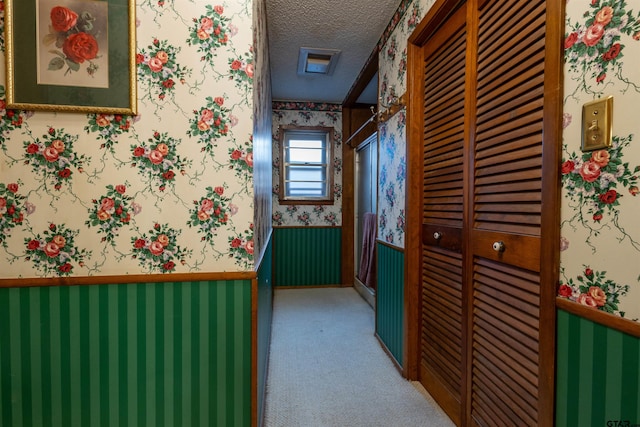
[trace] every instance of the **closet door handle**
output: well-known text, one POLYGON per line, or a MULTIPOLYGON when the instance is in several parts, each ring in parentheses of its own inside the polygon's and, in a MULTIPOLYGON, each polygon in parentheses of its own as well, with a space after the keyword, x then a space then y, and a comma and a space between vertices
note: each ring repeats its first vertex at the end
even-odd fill
POLYGON ((434 231, 433 236, 435 240, 440 240, 442 236, 443 235, 439 232, 435 232, 434 231))
POLYGON ((503 241, 496 241, 498 242, 494 242, 492 246, 493 250, 497 252, 504 252, 505 250, 505 245, 503 241))

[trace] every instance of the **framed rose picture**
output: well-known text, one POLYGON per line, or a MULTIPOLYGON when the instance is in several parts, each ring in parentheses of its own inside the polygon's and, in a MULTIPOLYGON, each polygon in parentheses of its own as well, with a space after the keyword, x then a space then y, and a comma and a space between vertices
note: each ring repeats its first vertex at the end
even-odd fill
POLYGON ((137 114, 135 47, 135 0, 5 0, 6 73, 7 77, 7 109, 40 110, 121 114, 137 114))

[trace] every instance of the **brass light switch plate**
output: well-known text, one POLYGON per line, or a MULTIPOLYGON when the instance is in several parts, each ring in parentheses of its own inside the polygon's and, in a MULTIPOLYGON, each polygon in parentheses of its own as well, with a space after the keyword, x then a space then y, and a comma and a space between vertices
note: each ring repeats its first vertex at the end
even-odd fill
POLYGON ((590 102, 583 105, 582 126, 582 151, 589 151, 611 147, 612 137, 613 101, 613 96, 604 98, 590 102))

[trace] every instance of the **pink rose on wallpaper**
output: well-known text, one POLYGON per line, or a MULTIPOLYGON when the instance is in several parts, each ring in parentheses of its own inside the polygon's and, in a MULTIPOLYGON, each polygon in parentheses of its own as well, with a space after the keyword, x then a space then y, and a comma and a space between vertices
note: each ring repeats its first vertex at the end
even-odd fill
POLYGON ((606 150, 599 150, 592 153, 591 161, 597 164, 600 168, 605 168, 608 164, 610 159, 610 155, 608 151, 606 150))
POLYGON ((136 239, 134 243, 134 248, 139 249, 141 249, 145 247, 146 245, 146 241, 143 239, 136 239))
POLYGON ((211 122, 213 120, 214 116, 213 110, 207 109, 206 108, 201 111, 200 116, 201 121, 207 122, 211 122))
POLYGON ((254 67, 252 63, 248 63, 245 69, 245 72, 249 78, 253 78, 254 74, 254 67))
POLYGON ((169 59, 169 56, 167 52, 162 50, 161 50, 156 53, 156 58, 158 58, 163 65, 167 63, 169 59))
POLYGON ((595 308, 597 305, 596 301, 589 295, 587 294, 580 294, 580 295, 577 300, 578 303, 586 306, 595 308))
POLYGON ((163 63, 160 59, 156 57, 153 57, 149 59, 148 64, 149 67, 152 72, 156 72, 156 73, 161 71, 163 67, 163 63))
POLYGON ((159 234, 157 238, 157 242, 159 242, 162 246, 164 248, 168 246, 169 242, 169 237, 165 234, 159 234))
POLYGON ((50 13, 51 23, 54 30, 60 32, 67 32, 77 24, 78 14, 71 10, 65 7, 57 6, 52 8, 50 13))
POLYGON ((156 149, 163 157, 167 155, 169 151, 169 147, 164 143, 160 143, 156 145, 156 149))
POLYGON ((157 165, 163 162, 163 157, 164 157, 160 151, 156 149, 153 149, 149 154, 149 159, 153 164, 157 165))
POLYGON ((595 18, 595 22, 600 24, 603 26, 605 26, 611 22, 612 18, 613 18, 614 12, 613 8, 609 6, 604 6, 600 11, 596 13, 595 18))
POLYGON ((220 5, 216 5, 215 7, 214 5, 214 10, 217 14, 222 15, 224 11, 224 7, 220 5))
POLYGON ((247 243, 246 242, 245 249, 247 253, 252 255, 254 252, 254 244, 253 240, 249 240, 247 243))
POLYGON ((197 218, 201 221, 206 221, 210 218, 210 214, 206 212, 203 210, 199 210, 197 213, 197 218))
POLYGON ((210 37, 208 32, 206 30, 202 29, 198 29, 196 33, 198 39, 203 40, 203 41, 208 39, 210 37))
POLYGON ((596 163, 592 161, 588 161, 583 164, 579 172, 583 179, 588 182, 593 182, 599 178, 600 174, 600 166, 596 163))
POLYGON ((10 192, 15 194, 18 190, 19 187, 17 183, 11 183, 7 185, 7 190, 10 192))
POLYGON ((246 162, 248 166, 253 167, 253 153, 251 152, 252 153, 248 153, 245 159, 245 163, 246 162))
POLYGON ((149 246, 149 250, 152 254, 157 256, 158 255, 162 254, 164 250, 164 246, 159 242, 157 241, 153 241, 149 246))
POLYGON ((115 190, 120 194, 124 194, 126 191, 126 186, 121 184, 115 186, 115 190))
POLYGON ((64 247, 66 244, 66 240, 63 236, 59 235, 55 235, 52 239, 51 241, 56 244, 59 248, 64 248, 64 247))
POLYGON ((591 286, 588 291, 588 295, 592 298, 597 307, 601 307, 605 305, 607 301, 607 296, 605 292, 599 287, 595 286, 591 286))
POLYGON ((110 219, 111 217, 111 215, 107 212, 104 210, 100 209, 96 214, 97 218, 101 221, 106 221, 110 219))
POLYGON ((203 199, 201 203, 201 210, 207 212, 211 212, 213 211, 213 207, 214 205, 212 200, 210 199, 203 199))
POLYGON ((63 153, 65 149, 65 146, 63 141, 59 139, 56 139, 52 141, 51 146, 59 153, 63 153))
POLYGON ((47 256, 52 258, 58 256, 60 252, 60 249, 58 245, 53 242, 50 242, 45 245, 44 250, 44 251, 47 256))
POLYGON ((58 160, 59 154, 57 150, 53 147, 49 146, 44 150, 43 154, 45 159, 49 162, 54 162, 58 160))
POLYGON ((207 31, 213 28, 213 21, 211 18, 204 16, 206 17, 202 17, 200 21, 200 29, 207 31))
POLYGON ((601 24, 595 23, 587 29, 586 33, 583 37, 583 42, 588 46, 595 46, 604 34, 604 26, 601 24))
POLYGON ((114 209, 115 203, 113 199, 111 198, 106 197, 101 200, 101 209, 105 211, 111 211, 114 209))

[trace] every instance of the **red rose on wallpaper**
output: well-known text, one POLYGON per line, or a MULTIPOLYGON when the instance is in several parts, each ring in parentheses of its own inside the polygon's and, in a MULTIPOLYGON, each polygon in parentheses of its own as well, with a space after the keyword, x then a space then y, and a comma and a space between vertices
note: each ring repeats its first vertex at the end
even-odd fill
POLYGON ((95 38, 88 33, 80 32, 81 33, 72 34, 64 41, 63 48, 64 54, 72 61, 81 64, 86 60, 90 60, 97 57, 98 49, 98 44, 95 38))
POLYGON ((611 189, 606 192, 606 193, 599 195, 599 198, 601 202, 607 204, 611 204, 615 202, 617 198, 618 194, 615 190, 611 189))
POLYGON ((567 49, 571 48, 576 42, 578 39, 578 34, 575 32, 573 32, 566 38, 564 44, 564 48, 567 49))
POLYGON ((562 174, 567 174, 572 172, 575 168, 575 163, 569 159, 562 164, 562 168, 561 170, 562 174))
POLYGON ((615 43, 617 44, 612 45, 609 51, 605 52, 602 57, 604 61, 610 61, 616 58, 619 54, 621 50, 621 46, 619 43, 615 43))
POLYGON ((558 290, 558 295, 564 297, 570 297, 572 294, 572 288, 569 286, 565 284, 561 284, 558 290))
POLYGON ((78 14, 71 10, 65 7, 57 6, 52 8, 50 13, 51 21, 52 26, 55 31, 62 32, 67 32, 77 24, 78 14))

